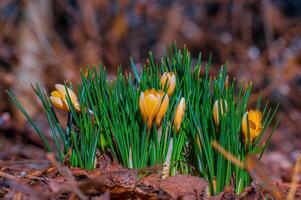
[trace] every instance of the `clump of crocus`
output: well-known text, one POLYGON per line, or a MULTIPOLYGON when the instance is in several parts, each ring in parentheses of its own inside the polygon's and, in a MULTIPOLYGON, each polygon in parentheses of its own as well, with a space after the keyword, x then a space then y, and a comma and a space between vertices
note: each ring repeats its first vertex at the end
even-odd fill
POLYGON ((186 106, 185 98, 183 97, 182 97, 179 104, 178 105, 176 109, 174 120, 174 125, 176 129, 176 131, 179 131, 185 112, 186 106))
POLYGON ((167 92, 170 97, 173 93, 176 87, 176 77, 174 73, 172 72, 165 72, 161 77, 160 82, 161 87, 162 91, 165 87, 166 86, 167 88, 167 92))
POLYGON ((139 99, 139 106, 143 119, 148 121, 148 128, 151 128, 154 119, 156 118, 156 123, 158 127, 160 124, 162 119, 166 113, 169 102, 169 98, 168 97, 165 93, 161 91, 157 91, 154 89, 149 89, 144 92, 141 92, 139 99))
POLYGON ((70 111, 66 98, 67 98, 67 93, 68 90, 68 93, 70 97, 70 99, 75 109, 79 112, 80 110, 80 105, 76 94, 69 88, 61 84, 56 84, 55 87, 57 89, 51 92, 50 100, 53 105, 58 108, 66 111, 70 111), (67 88, 67 90, 66 92, 66 88, 67 88))
POLYGON ((213 106, 213 115, 215 124, 218 126, 220 125, 220 119, 219 112, 223 115, 226 111, 227 113, 228 108, 227 107, 227 102, 225 100, 221 99, 217 100, 216 100, 213 106), (225 107, 225 112, 224 109, 224 105, 225 107), (220 112, 219 110, 220 108, 220 112))
POLYGON ((242 121, 242 129, 246 143, 248 143, 248 133, 250 136, 250 143, 253 143, 254 139, 261 133, 262 129, 261 118, 262 120, 262 113, 258 110, 248 110, 244 115, 242 121), (248 125, 249 127, 249 132, 248 129, 248 125))

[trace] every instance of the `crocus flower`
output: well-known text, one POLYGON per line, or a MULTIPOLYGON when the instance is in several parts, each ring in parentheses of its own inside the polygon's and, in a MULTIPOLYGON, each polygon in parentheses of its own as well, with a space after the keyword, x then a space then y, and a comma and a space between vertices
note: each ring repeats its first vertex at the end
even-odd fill
POLYGON ((259 110, 248 110, 244 115, 242 121, 242 129, 246 143, 248 143, 248 129, 247 124, 249 125, 250 143, 253 143, 254 139, 260 134, 262 130, 262 126, 261 122, 262 114, 259 110))
POLYGON ((165 87, 166 86, 167 88, 167 92, 170 97, 173 93, 175 89, 176 85, 176 77, 174 73, 172 72, 165 72, 161 77, 160 82, 161 87, 162 91, 165 87))
MULTIPOLYGON (((60 84, 56 84, 55 87, 57 89, 52 92, 51 93, 50 100, 53 105, 58 108, 66 111, 70 111, 66 98, 67 98, 67 93, 64 85, 60 84)), ((80 111, 80 107, 77 96, 76 95, 71 89, 67 87, 68 92, 71 101, 76 110, 76 111, 80 111)))
POLYGON ((227 102, 225 100, 221 99, 217 100, 216 100, 213 107, 213 113, 214 121, 217 126, 221 125, 220 124, 219 110, 220 108, 220 113, 223 114, 226 112, 227 112, 227 102), (225 112, 224 109, 224 105, 225 107, 225 112))
POLYGON ((186 98, 182 97, 179 104, 178 105, 176 109, 174 120, 174 126, 176 127, 176 131, 179 131, 183 117, 184 117, 185 111, 186 106, 185 99, 186 98))
POLYGON ((157 93, 160 97, 160 101, 161 103, 160 108, 156 116, 156 125, 159 127, 161 124, 161 122, 167 111, 167 110, 169 103, 169 98, 167 94, 166 94, 162 91, 158 91, 157 93))
POLYGON ((142 115, 143 119, 148 121, 148 128, 150 128, 154 119, 159 111, 161 103, 161 97, 155 89, 150 89, 143 92, 141 92, 139 99, 139 105, 140 111, 142 115))

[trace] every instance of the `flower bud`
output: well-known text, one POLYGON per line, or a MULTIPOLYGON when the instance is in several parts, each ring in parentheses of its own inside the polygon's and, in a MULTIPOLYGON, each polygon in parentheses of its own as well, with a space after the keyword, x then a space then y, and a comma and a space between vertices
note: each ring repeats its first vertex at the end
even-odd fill
POLYGON ((225 100, 221 99, 217 100, 216 100, 213 107, 213 113, 214 121, 217 126, 221 125, 220 124, 219 110, 220 108, 220 114, 221 112, 222 116, 226 111, 227 113, 227 102, 225 100), (225 111, 224 113, 224 105, 225 107, 225 111))
POLYGON ((228 74, 225 78, 224 85, 225 89, 228 89, 229 87, 229 77, 228 74))
POLYGON ((175 89, 176 85, 176 77, 174 73, 172 72, 165 72, 161 77, 160 82, 161 88, 163 91, 166 86, 167 88, 167 92, 170 97, 173 93, 175 89))
POLYGON ((161 103, 160 108, 156 117, 156 125, 159 127, 161 124, 161 122, 163 118, 166 114, 168 108, 169 102, 169 98, 167 94, 166 94, 162 91, 158 91, 158 95, 160 96, 160 101, 161 103))
POLYGON ((175 115, 174 118, 174 126, 176 127, 176 131, 179 131, 181 125, 185 112, 186 105, 185 100, 185 99, 186 98, 182 97, 179 104, 178 105, 176 109, 175 115))

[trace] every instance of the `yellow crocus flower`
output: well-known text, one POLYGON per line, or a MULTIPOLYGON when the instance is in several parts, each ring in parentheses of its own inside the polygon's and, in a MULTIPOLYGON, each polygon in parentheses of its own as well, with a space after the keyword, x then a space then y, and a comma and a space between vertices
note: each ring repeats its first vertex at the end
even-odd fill
MULTIPOLYGON (((66 98, 67 98, 67 93, 64 85, 60 84, 56 84, 55 87, 57 89, 52 92, 51 93, 50 100, 53 105, 58 108, 66 111, 70 111, 66 98)), ((76 95, 71 89, 67 87, 68 92, 71 101, 76 110, 76 111, 80 111, 80 107, 77 96, 76 95)))
POLYGON ((227 107, 227 102, 225 100, 221 99, 217 100, 216 100, 213 107, 213 113, 214 121, 217 126, 221 125, 220 124, 219 110, 220 108, 220 114, 221 112, 222 116, 226 111, 227 113, 228 108, 227 107), (225 106, 225 111, 224 113, 224 104, 225 106))
POLYGON ((150 89, 143 92, 141 92, 139 99, 139 105, 140 111, 142 115, 143 119, 148 121, 148 128, 150 128, 154 119, 159 111, 161 103, 161 98, 160 96, 155 89, 150 89))
POLYGON ((262 126, 261 122, 262 114, 259 110, 248 110, 244 115, 242 121, 242 129, 244 136, 246 144, 248 143, 248 133, 247 122, 249 125, 250 143, 253 143, 254 139, 260 134, 262 130, 262 126), (248 123, 247 121, 248 119, 248 123))
POLYGON ((174 120, 174 125, 176 129, 176 131, 179 131, 183 117, 184 117, 186 105, 185 99, 186 98, 182 97, 179 104, 178 105, 176 109, 174 120))
POLYGON ((161 89, 163 90, 166 84, 167 90, 167 92, 170 97, 173 93, 175 89, 176 85, 176 77, 174 73, 172 72, 165 72, 161 77, 160 81, 161 89))
POLYGON ((159 127, 161 124, 161 122, 167 111, 169 103, 169 99, 168 95, 167 95, 162 91, 158 91, 157 93, 160 97, 160 101, 161 103, 160 108, 156 116, 156 125, 159 127))

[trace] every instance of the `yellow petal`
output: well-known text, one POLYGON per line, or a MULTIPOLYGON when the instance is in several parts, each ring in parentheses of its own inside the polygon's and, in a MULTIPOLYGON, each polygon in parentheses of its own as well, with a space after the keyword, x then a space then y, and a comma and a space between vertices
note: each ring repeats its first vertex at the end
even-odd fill
POLYGON ((51 103, 56 107, 60 109, 68 111, 68 107, 67 109, 64 104, 61 99, 62 98, 54 97, 56 96, 51 96, 50 99, 51 103))
POLYGON ((243 115, 242 122, 242 130, 247 144, 248 136, 247 121, 248 119, 247 120, 248 116, 248 112, 247 112, 243 115))
MULTIPOLYGON (((160 91, 157 92, 155 89, 149 89, 141 93, 139 99, 139 105, 140 111, 143 117, 143 119, 148 121, 148 128, 151 128, 153 121, 158 115, 159 110, 160 112, 160 114, 159 116, 163 117, 166 112, 164 109, 168 109, 164 107, 167 107, 166 103, 170 103, 165 101, 168 101, 164 98, 163 102, 161 102, 164 95, 164 92, 160 91), (160 111, 161 105, 164 101, 164 105, 162 106, 162 110, 160 111)), ((158 121, 161 121, 159 118, 158 121)))
POLYGON ((81 109, 80 108, 80 104, 78 102, 74 104, 75 109, 78 113, 81 109))
POLYGON ((152 95, 154 94, 149 94, 149 95, 145 97, 146 103, 147 104, 146 109, 146 116, 150 119, 154 119, 154 118, 156 115, 160 107, 160 97, 158 96, 152 95))
POLYGON ((162 118, 164 117, 167 111, 169 103, 169 99, 168 95, 165 95, 164 92, 158 92, 158 93, 160 96, 160 101, 162 101, 161 104, 160 108, 156 117, 156 123, 158 127, 161 125, 162 118), (163 102, 161 99, 164 97, 163 102))
POLYGON ((167 92, 170 97, 173 93, 176 87, 176 77, 174 73, 171 73, 169 74, 170 78, 169 79, 170 85, 167 92))
POLYGON ((146 89, 144 93, 145 97, 149 95, 149 94, 153 94, 153 95, 157 96, 157 91, 154 89, 147 89, 147 91, 146 89))
POLYGON ((225 100, 221 99, 217 100, 216 100, 213 107, 213 115, 215 124, 218 126, 220 125, 219 113, 219 109, 220 109, 220 113, 222 114, 226 113, 224 112, 224 107, 225 105, 225 109, 227 113, 228 108, 227 106, 227 102, 225 100))
POLYGON ((143 118, 143 120, 146 120, 146 108, 147 104, 146 106, 145 96, 143 92, 141 92, 139 99, 139 106, 141 114, 143 118))
POLYGON ((61 98, 60 93, 56 90, 55 90, 51 92, 51 96, 61 98))
POLYGON ((214 121, 217 126, 219 126, 219 122, 218 107, 218 101, 215 101, 213 108, 213 113, 214 121))
POLYGON ((167 72, 163 73, 163 74, 160 79, 161 90, 162 89, 163 90, 165 86, 167 83, 167 88, 168 87, 168 83, 167 82, 166 84, 167 79, 167 72))
POLYGON ((62 98, 65 98, 66 94, 65 86, 61 84, 55 84, 55 87, 58 92, 62 98))
POLYGON ((184 97, 182 97, 178 106, 177 107, 175 114, 174 121, 174 126, 176 127, 176 131, 179 131, 183 117, 184 117, 186 105, 184 97))
POLYGON ((261 112, 257 110, 250 110, 249 113, 249 118, 254 124, 255 122, 255 126, 259 126, 259 125, 261 122, 261 112))
POLYGON ((248 142, 248 123, 249 125, 249 130, 250 138, 250 142, 253 143, 254 139, 260 134, 262 130, 261 117, 261 112, 257 110, 250 110, 244 114, 242 121, 242 129, 244 136, 246 145, 248 142))
POLYGON ((224 82, 224 86, 227 90, 229 86, 229 76, 227 75, 224 82))

